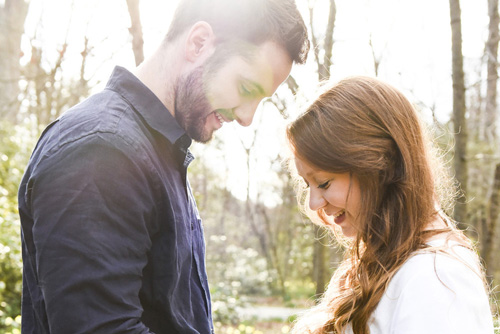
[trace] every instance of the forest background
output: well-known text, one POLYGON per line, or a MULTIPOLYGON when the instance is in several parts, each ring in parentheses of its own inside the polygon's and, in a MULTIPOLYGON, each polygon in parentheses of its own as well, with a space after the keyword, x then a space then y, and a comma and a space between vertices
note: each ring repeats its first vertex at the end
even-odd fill
MULTIPOLYGON (((431 130, 464 194, 451 213, 476 244, 484 263, 491 289, 491 310, 497 315, 500 277, 499 254, 500 148, 498 144, 498 54, 499 32, 498 0, 407 1, 402 0, 296 0, 308 26, 312 47, 307 64, 294 67, 291 75, 273 97, 262 102, 252 126, 243 129, 234 125, 225 125, 209 145, 193 145, 192 150, 197 158, 190 167, 190 179, 204 223, 207 252, 207 268, 213 302, 214 318, 218 333, 287 333, 297 312, 312 305, 323 291, 343 252, 324 230, 314 226, 299 212, 292 183, 285 163, 288 153, 284 137, 284 128, 316 94, 317 83, 353 75, 377 76, 401 89, 415 105, 431 130)), ((44 127, 73 105, 103 88, 114 66, 119 65, 132 69, 156 48, 166 32, 177 1, 131 0, 0 0, 0 333, 20 333, 20 302, 22 270, 17 203, 17 188, 34 145, 44 127)))

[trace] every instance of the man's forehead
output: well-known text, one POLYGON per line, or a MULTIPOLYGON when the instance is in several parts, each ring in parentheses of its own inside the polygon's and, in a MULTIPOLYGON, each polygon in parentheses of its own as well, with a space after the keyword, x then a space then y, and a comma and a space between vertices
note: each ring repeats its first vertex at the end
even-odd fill
POLYGON ((269 41, 256 46, 254 45, 248 49, 248 54, 245 56, 241 56, 249 66, 249 70, 247 72, 247 79, 259 84, 264 91, 266 97, 273 94, 281 83, 287 78, 290 73, 292 65, 292 61, 289 55, 281 46, 276 43, 269 41))
POLYGON ((270 71, 272 74, 272 92, 275 92, 279 85, 284 82, 289 75, 291 71, 293 62, 288 53, 284 48, 275 42, 270 41, 262 44, 260 50, 262 57, 265 61, 266 66, 270 67, 270 71))

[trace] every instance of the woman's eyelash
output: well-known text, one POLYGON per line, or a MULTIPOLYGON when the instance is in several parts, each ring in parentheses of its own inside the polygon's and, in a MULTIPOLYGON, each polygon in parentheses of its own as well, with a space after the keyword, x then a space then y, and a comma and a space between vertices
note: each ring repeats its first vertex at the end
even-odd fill
POLYGON ((330 180, 327 181, 319 185, 318 184, 318 188, 322 189, 326 189, 329 185, 330 184, 330 180))

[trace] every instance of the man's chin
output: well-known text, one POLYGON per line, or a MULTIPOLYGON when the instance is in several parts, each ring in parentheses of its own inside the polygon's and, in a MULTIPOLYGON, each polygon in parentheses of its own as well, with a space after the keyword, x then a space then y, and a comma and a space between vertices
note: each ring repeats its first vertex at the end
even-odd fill
POLYGON ((214 131, 201 132, 199 131, 192 131, 189 133, 188 131, 188 134, 191 138, 193 140, 196 142, 204 144, 208 143, 213 139, 213 135, 214 131))
POLYGON ((210 137, 206 138, 192 138, 194 141, 202 144, 206 144, 210 142, 213 138, 212 134, 210 137))

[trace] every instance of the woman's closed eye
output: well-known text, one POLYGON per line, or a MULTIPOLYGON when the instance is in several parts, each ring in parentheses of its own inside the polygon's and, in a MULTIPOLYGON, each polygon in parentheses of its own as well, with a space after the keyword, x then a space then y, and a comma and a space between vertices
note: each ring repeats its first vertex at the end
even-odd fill
POLYGON ((329 180, 327 181, 322 183, 318 185, 318 188, 321 189, 327 189, 329 187, 331 180, 329 180))

